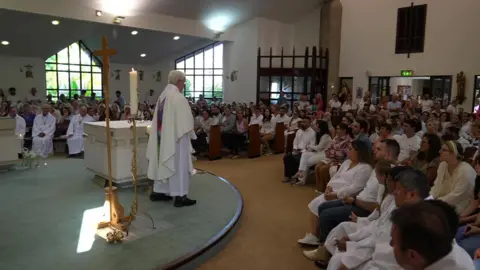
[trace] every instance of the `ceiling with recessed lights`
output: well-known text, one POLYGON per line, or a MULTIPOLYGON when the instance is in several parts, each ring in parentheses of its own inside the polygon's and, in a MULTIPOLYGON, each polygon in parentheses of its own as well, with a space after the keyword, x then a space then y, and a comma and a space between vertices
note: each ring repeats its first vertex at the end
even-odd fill
POLYGON ((226 22, 229 24, 234 24, 248 20, 257 17, 261 17, 286 23, 293 23, 299 20, 300 17, 307 14, 320 5, 323 0, 230 0, 166 0, 156 1, 150 0, 146 10, 150 10, 157 13, 177 17, 204 21, 213 20, 224 17, 232 22, 226 22))
POLYGON ((122 25, 105 24, 61 18, 9 10, 0 9, 0 41, 9 41, 9 46, 0 46, 0 55, 47 58, 77 40, 81 40, 92 50, 101 48, 101 37, 106 36, 109 41, 109 47, 117 49, 118 55, 112 57, 112 62, 116 63, 150 65, 161 61, 167 56, 198 46, 202 46, 211 41, 207 39, 177 34, 120 26, 122 25), (58 20, 59 25, 52 25, 53 20, 58 20), (174 40, 174 36, 180 36, 180 40, 174 40), (137 35, 132 35, 132 31, 137 31, 137 35), (145 58, 140 56, 146 54, 145 58))

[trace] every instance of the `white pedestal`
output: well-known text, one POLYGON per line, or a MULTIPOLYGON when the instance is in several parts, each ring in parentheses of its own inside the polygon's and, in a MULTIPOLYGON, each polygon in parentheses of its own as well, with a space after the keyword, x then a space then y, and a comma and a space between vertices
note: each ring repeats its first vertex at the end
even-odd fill
MULTIPOLYGON (((116 184, 122 186, 129 186, 132 182, 131 168, 133 143, 133 134, 130 128, 132 124, 127 121, 110 121, 111 143, 111 153, 112 175, 112 181, 116 184)), ((106 131, 106 122, 90 122, 84 124, 84 131, 88 136, 85 141, 84 148, 84 158, 86 167, 97 175, 108 180, 107 146, 106 131)), ((136 121, 137 131, 137 179, 145 179, 148 168, 148 161, 146 157, 146 150, 148 142, 148 136, 146 133, 146 128, 151 122, 136 121)))
POLYGON ((18 156, 20 141, 15 134, 16 120, 9 117, 0 117, 0 143, 1 147, 0 156, 0 165, 7 165, 16 163, 19 161, 18 156))

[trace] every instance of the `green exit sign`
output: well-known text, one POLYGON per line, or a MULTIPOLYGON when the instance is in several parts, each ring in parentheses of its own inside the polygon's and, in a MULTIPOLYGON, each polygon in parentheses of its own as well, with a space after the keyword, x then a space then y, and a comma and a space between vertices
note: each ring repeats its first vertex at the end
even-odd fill
POLYGON ((413 71, 411 70, 401 70, 401 76, 404 77, 412 77, 413 75, 413 71))

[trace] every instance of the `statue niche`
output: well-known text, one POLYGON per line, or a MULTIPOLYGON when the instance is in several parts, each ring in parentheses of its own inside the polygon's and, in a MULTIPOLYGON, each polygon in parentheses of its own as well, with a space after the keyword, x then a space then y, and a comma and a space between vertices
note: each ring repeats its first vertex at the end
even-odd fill
POLYGON ((466 80, 465 75, 463 71, 459 72, 456 77, 457 89, 457 97, 459 104, 463 104, 466 98, 465 97, 465 86, 466 80))

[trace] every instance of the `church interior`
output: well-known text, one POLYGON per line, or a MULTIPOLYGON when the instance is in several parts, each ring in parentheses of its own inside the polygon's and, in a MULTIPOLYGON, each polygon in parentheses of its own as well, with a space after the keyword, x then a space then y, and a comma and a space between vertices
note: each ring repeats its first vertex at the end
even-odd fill
POLYGON ((476 0, 449 1, 315 0, 259 0, 255 1, 195 0, 41 0, 4 0, 0 6, 0 189, 1 215, 0 269, 237 269, 480 269, 480 61, 478 26, 480 3, 476 0))

